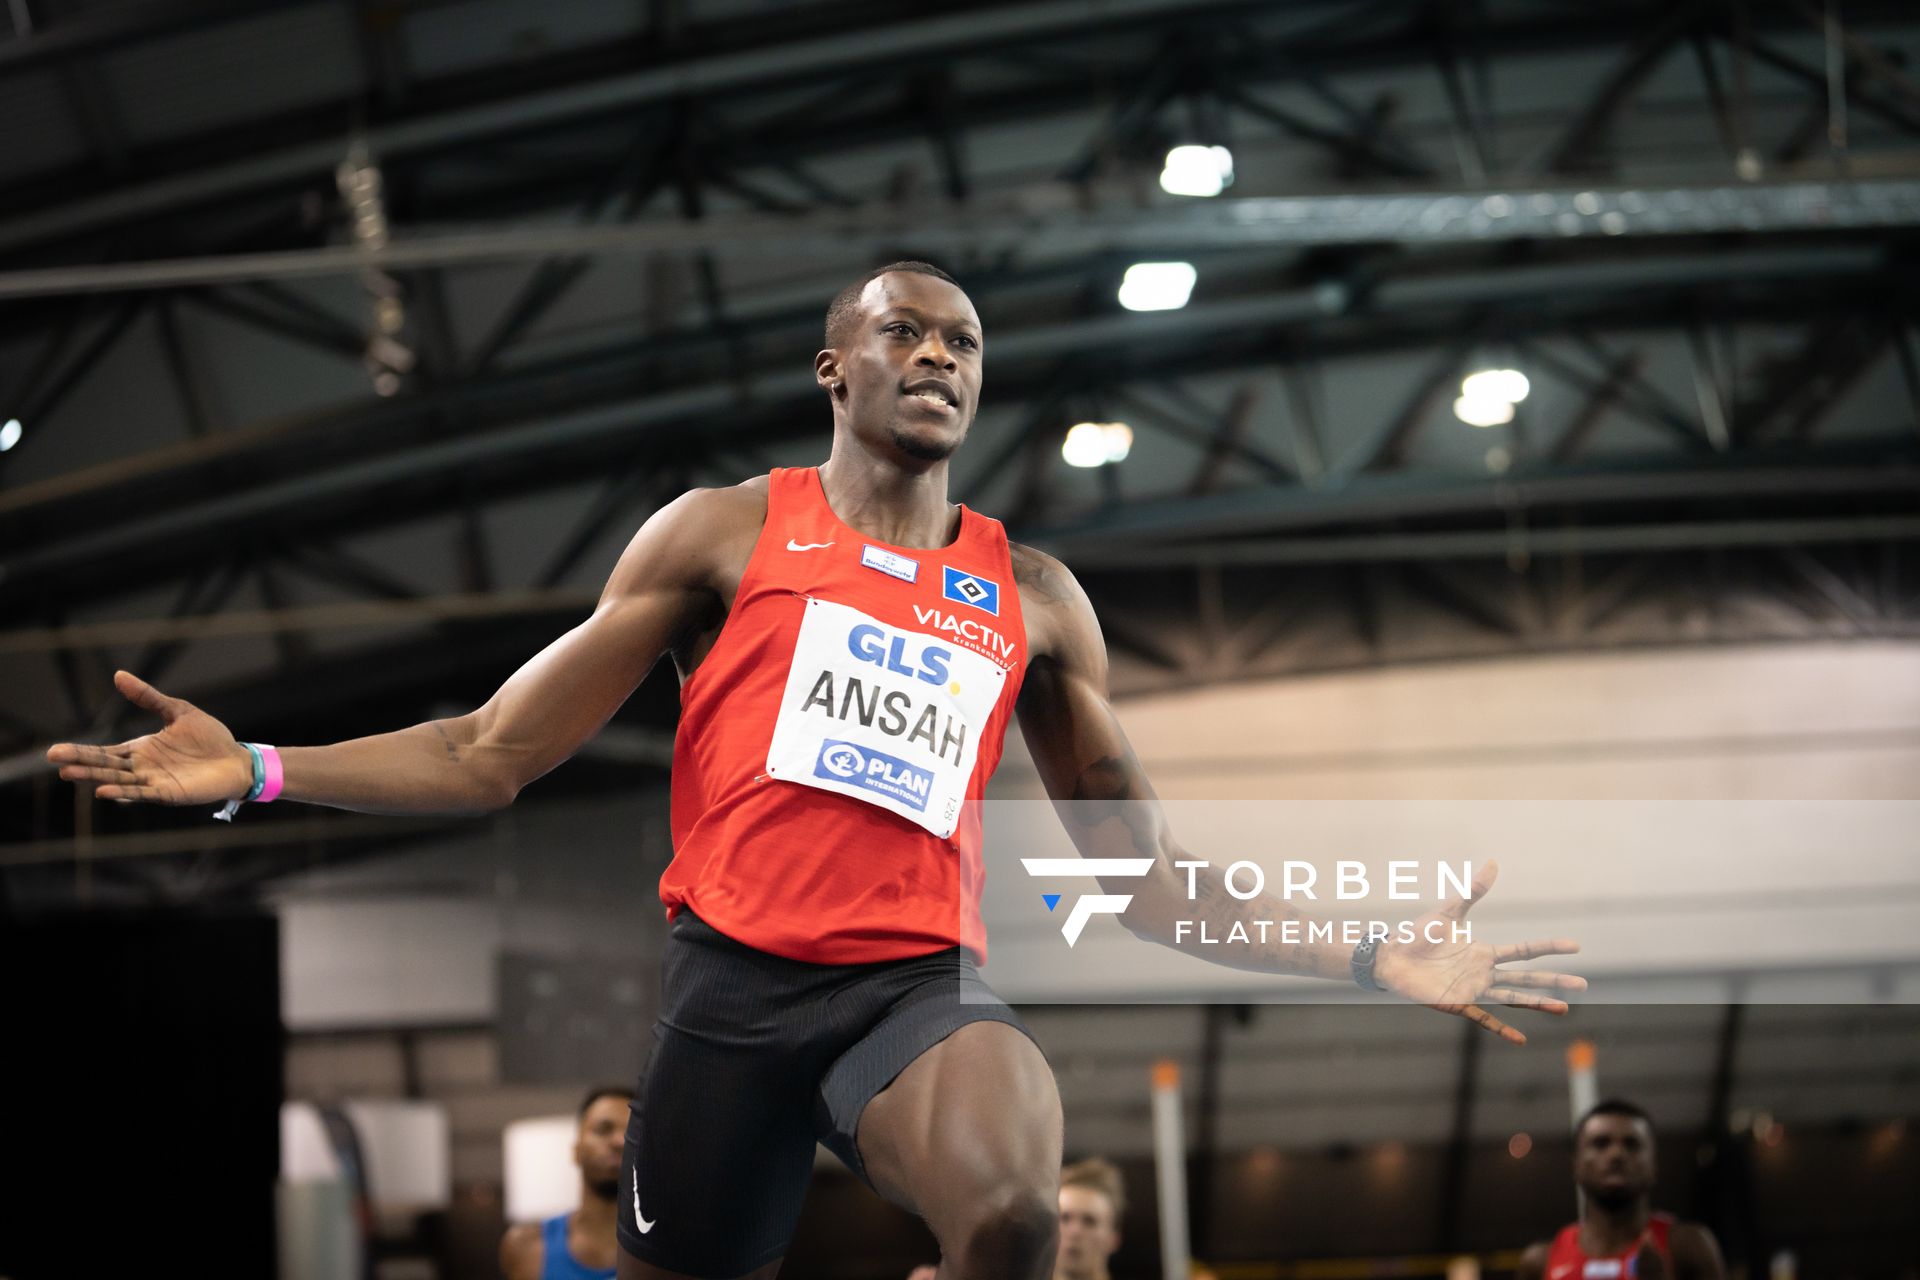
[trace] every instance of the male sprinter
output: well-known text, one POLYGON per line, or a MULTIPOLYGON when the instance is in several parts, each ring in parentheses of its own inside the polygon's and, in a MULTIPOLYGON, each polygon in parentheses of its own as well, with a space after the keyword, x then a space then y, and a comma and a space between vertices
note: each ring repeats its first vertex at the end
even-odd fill
POLYGON ((506 1280, 613 1280, 618 1249, 615 1226, 621 1185, 622 1141, 629 1119, 632 1093, 623 1087, 601 1087, 590 1092, 580 1107, 573 1158, 580 1171, 580 1208, 539 1223, 519 1223, 509 1228, 501 1242, 500 1261, 506 1280))
POLYGON ((1562 1229, 1551 1242, 1539 1242, 1526 1249, 1516 1275, 1526 1280, 1724 1280, 1724 1270, 1715 1237, 1704 1226, 1676 1221, 1671 1215, 1652 1210, 1651 1195, 1655 1178, 1654 1136, 1650 1117, 1638 1106, 1618 1099, 1597 1103, 1581 1119, 1575 1130, 1574 1177, 1586 1203, 1583 1220, 1562 1229))
MULTIPOLYGON (((121 672, 120 691, 165 720, 162 732, 111 747, 56 745, 48 757, 105 799, 197 804, 273 796, 381 813, 484 812, 502 807, 596 733, 664 653, 672 655, 683 683, 671 789, 675 856, 660 884, 672 923, 663 964, 662 1013, 630 1126, 619 1222, 622 1280, 773 1276, 796 1223, 818 1136, 880 1193, 924 1217, 940 1245, 944 1280, 1045 1280, 1054 1261, 1062 1117, 1049 1065, 1010 1009, 993 998, 972 968, 983 947, 979 800, 1015 710, 1050 795, 1099 810, 1072 833, 1086 855, 1153 852, 1158 870, 1132 881, 1128 928, 1172 945, 1174 920, 1190 917, 1179 850, 1107 701, 1105 648, 1088 599, 1057 561, 1009 543, 999 522, 948 502, 948 461, 973 421, 982 386, 983 328, 966 294, 938 268, 901 262, 872 272, 836 297, 813 369, 835 418, 829 461, 684 495, 647 520, 621 558, 592 616, 531 660, 476 712, 376 736, 286 751, 236 742, 221 723, 121 672)), ((1498 963, 1575 950, 1570 941, 1502 945, 1421 942, 1353 952, 1333 944, 1273 945, 1239 963, 1373 984, 1522 1040, 1477 1001, 1565 1012, 1545 990, 1579 990, 1578 977, 1495 968, 1498 963)), ((1283 920, 1300 914, 1282 900, 1232 901, 1222 892, 1204 911, 1283 920)), ((1454 900, 1439 915, 1458 920, 1470 900, 1454 900)))

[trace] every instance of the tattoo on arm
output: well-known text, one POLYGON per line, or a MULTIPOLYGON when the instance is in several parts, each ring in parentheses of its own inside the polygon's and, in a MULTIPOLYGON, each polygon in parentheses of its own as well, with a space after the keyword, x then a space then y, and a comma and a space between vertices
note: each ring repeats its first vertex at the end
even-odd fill
POLYGON ((1084 766, 1075 784, 1071 797, 1075 802, 1112 802, 1126 800, 1135 794, 1131 785, 1126 761, 1117 756, 1108 756, 1084 766))
POLYGON ((1154 800, 1135 759, 1129 753, 1125 756, 1108 756, 1091 762, 1082 768, 1071 793, 1074 820, 1083 827, 1093 827, 1115 817, 1124 825, 1134 849, 1142 856, 1157 857, 1161 854, 1162 826, 1154 800))
POLYGON ((439 722, 430 722, 433 729, 443 741, 446 751, 448 761, 452 763, 459 763, 461 758, 456 744, 447 733, 439 722))
POLYGON ((1016 584, 1027 588, 1041 601, 1049 605, 1059 604, 1068 599, 1068 592, 1055 566, 1047 559, 1018 544, 1009 546, 1016 584))

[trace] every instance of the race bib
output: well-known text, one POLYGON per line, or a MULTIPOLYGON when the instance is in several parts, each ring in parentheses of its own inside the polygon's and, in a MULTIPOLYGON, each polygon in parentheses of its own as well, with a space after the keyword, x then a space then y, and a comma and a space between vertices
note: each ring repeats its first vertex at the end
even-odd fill
POLYGON ((800 628, 766 764, 768 776, 862 800, 897 814, 943 838, 954 831, 985 729, 1008 673, 991 659, 933 636, 884 624, 849 606, 809 598, 800 628))

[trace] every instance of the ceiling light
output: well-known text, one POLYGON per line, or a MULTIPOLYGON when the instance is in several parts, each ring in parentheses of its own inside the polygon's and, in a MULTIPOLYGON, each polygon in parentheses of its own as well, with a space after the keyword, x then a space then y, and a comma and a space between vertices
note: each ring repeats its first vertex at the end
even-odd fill
POLYGON ((1121 305, 1131 311, 1154 311, 1178 309, 1186 305, 1197 278, 1197 272, 1192 264, 1184 262, 1149 262, 1134 264, 1127 269, 1117 297, 1121 305))
POLYGON ((1475 427, 1488 428, 1504 425, 1511 422, 1515 415, 1514 404, 1503 399, 1477 398, 1463 395, 1454 402, 1454 412, 1462 422, 1475 427))
POLYGON ((1133 434, 1126 423, 1081 422, 1070 428, 1062 444, 1062 457, 1069 465, 1082 468, 1092 468, 1125 460, 1130 450, 1133 434))
POLYGON ((23 425, 19 419, 15 418, 6 421, 4 425, 0 425, 0 452, 11 450, 21 439, 23 432, 23 425))
POLYGON ((1231 152, 1224 146, 1183 145, 1172 148, 1167 154, 1159 183, 1168 194, 1198 197, 1215 197, 1227 186, 1232 184, 1234 175, 1231 152))
POLYGON ((1530 383, 1526 376, 1518 370, 1507 368, 1481 370, 1466 377, 1461 384, 1462 397, 1475 400, 1503 400, 1513 405, 1527 398, 1530 391, 1530 383))

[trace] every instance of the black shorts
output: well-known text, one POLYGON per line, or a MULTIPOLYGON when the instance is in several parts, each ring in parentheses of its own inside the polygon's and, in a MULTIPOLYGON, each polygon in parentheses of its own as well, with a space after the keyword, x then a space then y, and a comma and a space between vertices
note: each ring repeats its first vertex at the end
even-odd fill
POLYGON ((809 964, 761 952, 729 938, 683 909, 671 925, 663 962, 661 1014, 653 1030, 655 1044, 636 1091, 626 1138, 617 1228, 620 1245, 645 1262, 688 1275, 721 1280, 742 1275, 785 1254, 813 1172, 815 1141, 824 1144, 866 1181, 855 1140, 864 1106, 916 1058, 969 1022, 998 1020, 1032 1035, 978 975, 970 957, 958 947, 901 961, 848 965, 809 964))

